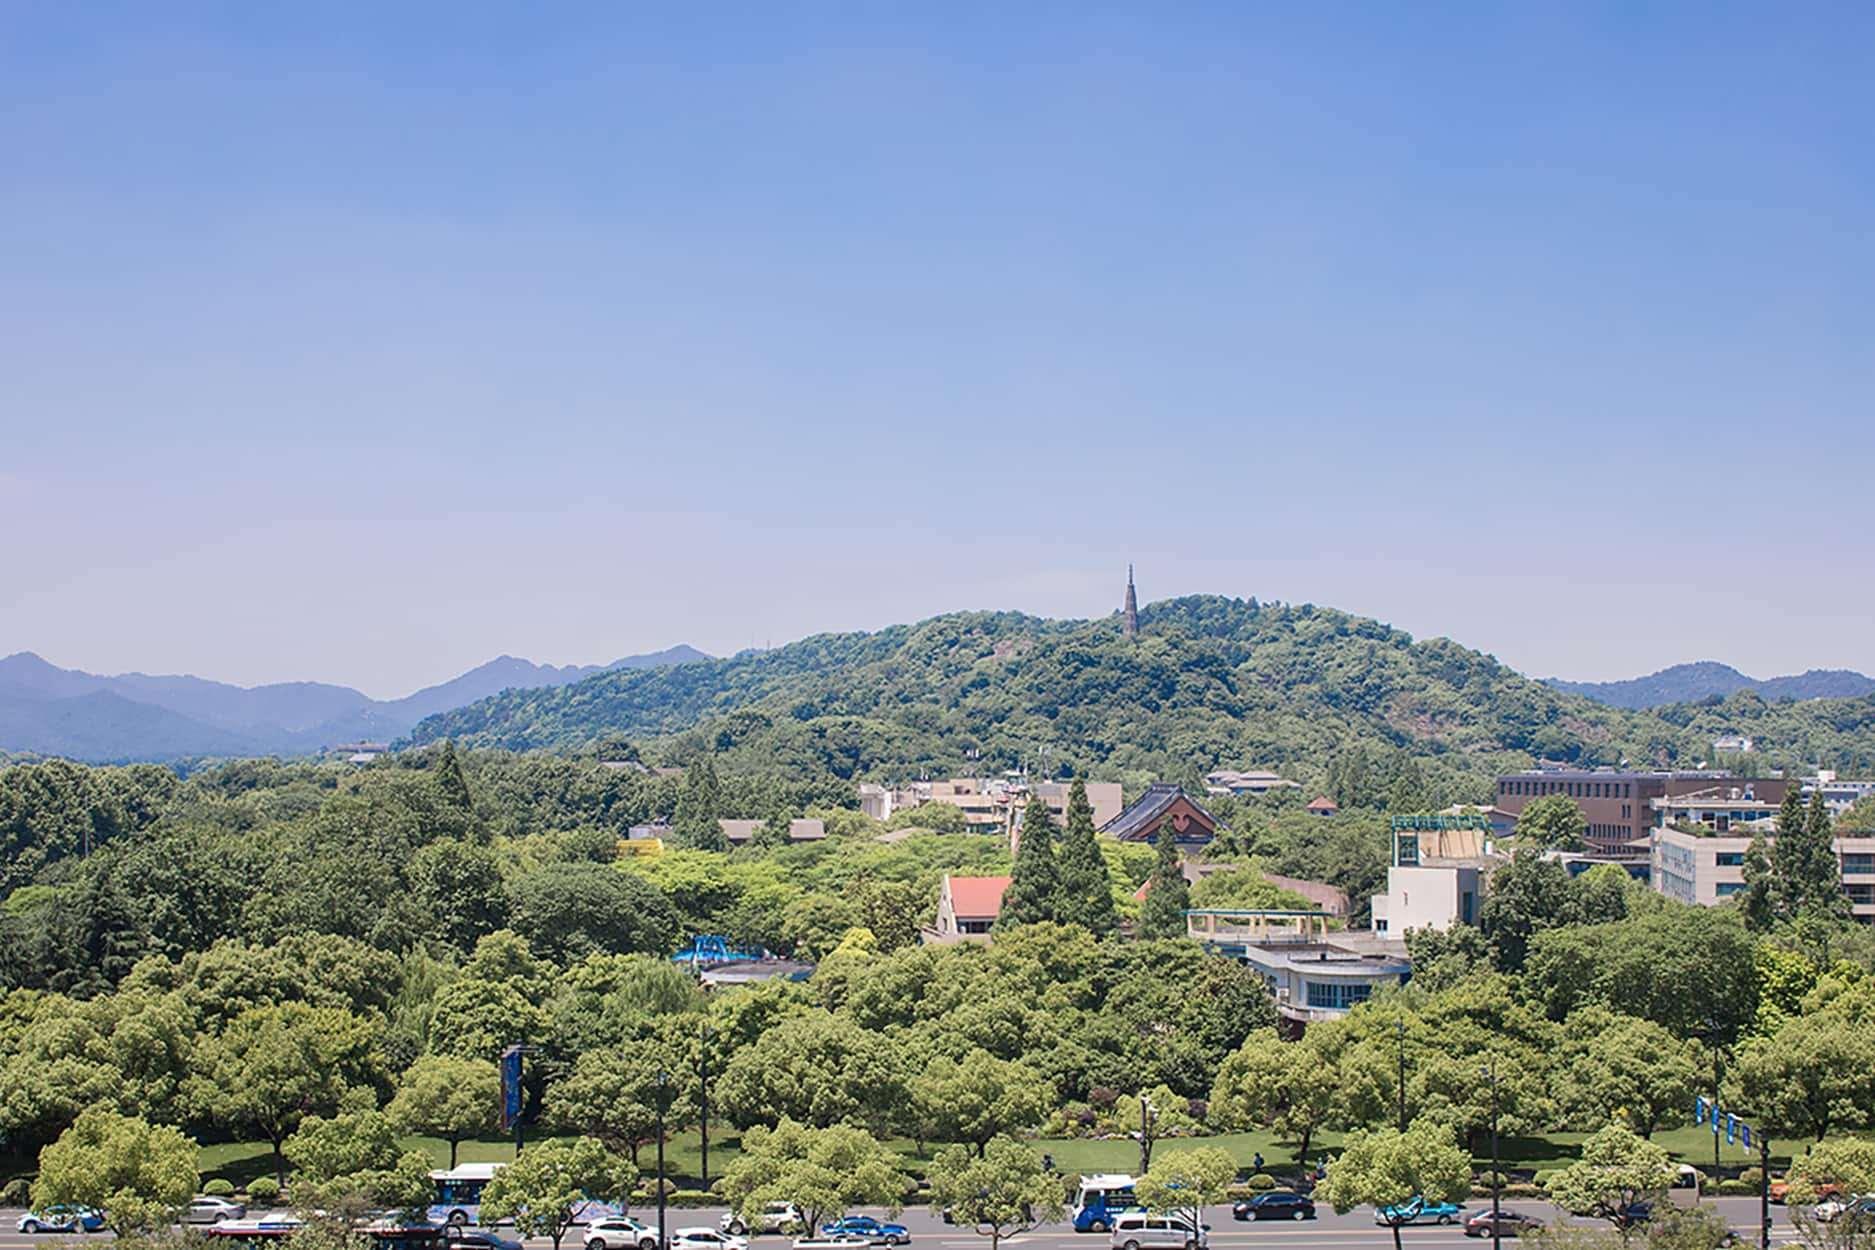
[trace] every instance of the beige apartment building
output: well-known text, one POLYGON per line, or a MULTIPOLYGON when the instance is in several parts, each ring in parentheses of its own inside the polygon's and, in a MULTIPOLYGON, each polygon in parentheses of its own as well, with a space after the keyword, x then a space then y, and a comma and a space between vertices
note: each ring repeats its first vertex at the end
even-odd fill
MULTIPOLYGON (((928 803, 944 803, 961 809, 971 832, 1009 834, 1017 828, 1031 791, 1044 801, 1057 824, 1065 823, 1065 811, 1071 785, 1064 782, 1029 783, 1021 779, 956 778, 912 783, 908 786, 893 788, 863 782, 858 788, 861 811, 874 819, 885 820, 898 811, 928 803)), ((1123 809, 1122 786, 1111 782, 1085 782, 1096 830, 1117 816, 1123 809)))

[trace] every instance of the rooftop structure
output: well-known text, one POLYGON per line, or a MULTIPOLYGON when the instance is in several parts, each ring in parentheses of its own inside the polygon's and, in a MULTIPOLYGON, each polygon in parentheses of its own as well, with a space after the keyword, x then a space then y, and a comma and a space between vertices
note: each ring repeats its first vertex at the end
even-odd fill
POLYGON ((946 874, 941 885, 936 925, 923 936, 926 944, 946 944, 968 940, 987 940, 1001 909, 1003 897, 1011 882, 1010 876, 958 876, 946 874))
POLYGON ((1331 799, 1326 796, 1319 796, 1308 804, 1306 810, 1313 815, 1324 817, 1336 815, 1339 811, 1338 805, 1331 799))
POLYGON ((1220 826, 1215 817, 1174 783, 1154 783, 1130 806, 1099 828, 1099 832, 1127 841, 1146 842, 1154 840, 1163 824, 1170 823, 1176 840, 1185 846, 1200 846, 1211 842, 1220 826))
POLYGON ((1245 794, 1260 795, 1279 790, 1300 789, 1300 783, 1284 778, 1277 773, 1259 770, 1248 771, 1220 770, 1209 774, 1205 777, 1207 794, 1221 796, 1225 795, 1240 796, 1245 794))
MULTIPOLYGON (((727 841, 733 846, 746 845, 754 839, 762 821, 751 819, 720 819, 719 824, 727 841)), ((799 818, 790 820, 788 839, 789 843, 796 843, 823 840, 826 836, 824 821, 817 818, 799 818)))
MULTIPOLYGON (((1009 834, 1019 825, 1021 814, 1031 793, 1041 798, 1058 825, 1064 823, 1070 783, 1049 781, 1030 783, 1021 773, 1003 778, 957 778, 916 782, 904 787, 890 787, 864 782, 857 788, 861 811, 875 820, 888 820, 894 813, 928 803, 948 804, 963 811, 968 831, 989 834, 1009 834)), ((1118 782, 1085 781, 1085 786, 1097 829, 1120 812, 1123 805, 1122 787, 1118 782)))
POLYGON ((1310 1022, 1336 1018, 1383 987, 1402 983, 1412 971, 1403 943, 1376 936, 1335 932, 1327 912, 1268 909, 1193 909, 1186 912, 1188 935, 1214 952, 1241 960, 1259 975, 1271 989, 1279 1014, 1293 1033, 1310 1022))

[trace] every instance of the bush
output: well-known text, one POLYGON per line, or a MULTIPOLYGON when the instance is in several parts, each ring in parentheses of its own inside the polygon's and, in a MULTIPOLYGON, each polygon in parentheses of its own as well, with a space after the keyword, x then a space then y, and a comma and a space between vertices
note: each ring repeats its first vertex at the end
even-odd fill
POLYGON ((722 1203, 722 1197, 709 1191, 700 1190, 674 1189, 668 1196, 666 1205, 680 1207, 701 1207, 722 1203))
POLYGON ((1740 1173, 1738 1180, 1749 1186, 1755 1191, 1762 1185, 1763 1179, 1762 1169, 1754 1166, 1746 1168, 1740 1173))
POLYGON ((4 1187, 0 1187, 0 1206, 23 1207, 30 1205, 30 1182, 24 1177, 18 1177, 9 1181, 4 1187))
POLYGON ((224 1178, 217 1177, 209 1180, 204 1184, 201 1191, 204 1195, 225 1198, 232 1197, 235 1191, 232 1182, 224 1178))
POLYGON ((1276 1188, 1276 1179, 1268 1173, 1260 1172, 1249 1177, 1246 1183, 1251 1190, 1258 1191, 1268 1191, 1276 1188))
POLYGON ((260 1176, 249 1182, 246 1190, 247 1196, 251 1202, 264 1204, 276 1202, 280 1198, 281 1188, 276 1178, 268 1176, 260 1176))
POLYGON ((1710 1187, 1718 1196, 1751 1196, 1759 1193, 1759 1186, 1745 1181, 1741 1178, 1723 1180, 1710 1187))
POLYGON ((1545 1197, 1544 1191, 1538 1186, 1532 1183, 1516 1182, 1504 1186, 1500 1192, 1502 1197, 1510 1198, 1529 1199, 1545 1197))

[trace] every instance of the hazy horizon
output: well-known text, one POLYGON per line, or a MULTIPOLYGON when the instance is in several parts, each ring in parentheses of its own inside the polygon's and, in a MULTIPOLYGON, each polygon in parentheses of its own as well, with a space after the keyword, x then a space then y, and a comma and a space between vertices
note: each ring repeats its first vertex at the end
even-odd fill
POLYGON ((9 536, 0 646, 92 672, 189 673, 235 683, 324 680, 395 698, 508 652, 540 663, 599 663, 684 642, 714 653, 979 608, 1090 618, 1117 608, 1129 560, 1147 602, 1197 592, 1323 604, 1478 648, 1531 675, 1607 681, 1714 658, 1760 678, 1824 667, 1875 671, 1875 534, 1854 475, 1875 454, 1875 273, 1871 11, 1840 4, 1753 14, 1688 5, 1476 11, 1245 11, 1236 6, 672 11, 339 3, 306 10, 15 5, 0 16, 0 137, 10 154, 0 247, 0 530, 9 536))

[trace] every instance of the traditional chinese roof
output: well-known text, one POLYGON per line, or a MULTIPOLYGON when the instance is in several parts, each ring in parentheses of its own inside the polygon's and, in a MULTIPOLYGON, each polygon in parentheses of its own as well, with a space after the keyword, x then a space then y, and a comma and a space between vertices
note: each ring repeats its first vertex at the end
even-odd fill
POLYGON ((950 893, 953 913, 960 918, 979 919, 999 917, 1004 894, 1012 881, 1009 875, 995 876, 946 876, 946 886, 950 893))
POLYGON ((1326 796, 1321 796, 1310 802, 1307 806, 1307 810, 1314 812, 1338 812, 1338 805, 1326 796))
POLYGON ((1138 839, 1180 801, 1184 801, 1208 827, 1207 833, 1219 827, 1216 818, 1175 783, 1155 783, 1135 802, 1106 824, 1099 832, 1121 839, 1138 839))

